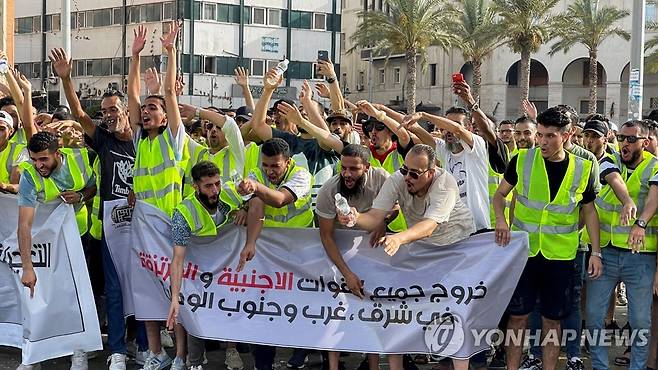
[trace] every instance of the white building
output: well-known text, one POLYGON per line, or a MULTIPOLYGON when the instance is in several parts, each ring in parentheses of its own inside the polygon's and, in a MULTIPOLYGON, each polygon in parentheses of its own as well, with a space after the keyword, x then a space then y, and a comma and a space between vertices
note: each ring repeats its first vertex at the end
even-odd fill
MULTIPOLYGON (((385 58, 374 58, 371 65, 366 50, 359 50, 351 54, 344 53, 354 45, 349 41, 359 22, 357 12, 364 9, 380 10, 386 7, 384 0, 346 0, 343 12, 343 31, 346 41, 341 47, 343 66, 342 73, 344 90, 349 90, 348 100, 368 99, 370 95, 374 101, 403 105, 406 65, 403 55, 391 57, 385 66, 385 58)), ((584 116, 587 112, 588 91, 588 52, 583 46, 576 45, 566 54, 560 52, 552 57, 548 55, 550 43, 543 46, 540 51, 532 56, 530 83, 530 98, 540 110, 561 103, 573 106, 584 116)), ((630 42, 612 36, 604 42, 598 53, 599 70, 598 111, 612 117, 613 121, 625 121, 627 116, 630 51, 630 42)), ((521 56, 512 53, 508 47, 504 46, 497 49, 490 58, 484 62, 481 95, 481 106, 485 112, 494 114, 498 120, 518 117, 519 78, 517 66, 521 56)), ((417 78, 417 103, 433 103, 445 110, 456 103, 455 98, 451 91, 451 74, 461 71, 470 83, 473 70, 466 64, 459 50, 452 50, 446 53, 437 47, 431 47, 428 54, 428 68, 424 72, 419 66, 417 78)), ((658 74, 644 74, 643 112, 646 116, 652 109, 658 108, 658 74)), ((604 0, 600 5, 613 5, 623 9, 632 10, 632 0, 604 0)), ((646 11, 647 21, 656 21, 656 4, 648 1, 646 11)), ((555 8, 556 13, 567 9, 569 0, 562 0, 555 8)), ((627 30, 631 32, 631 15, 620 24, 627 30)), ((648 31, 645 38, 649 39, 657 35, 648 31)))
MULTIPOLYGON (((301 81, 314 78, 314 66, 319 50, 326 50, 336 64, 340 63, 340 37, 341 9, 340 0, 207 0, 166 0, 72 0, 71 4, 72 54, 74 61, 74 83, 83 99, 98 99, 107 88, 125 89, 134 30, 138 24, 146 24, 149 30, 149 38, 142 54, 142 71, 154 65, 164 70, 166 62, 159 40, 163 29, 171 19, 184 18, 179 54, 179 67, 183 72, 186 85, 181 101, 206 106, 213 105, 221 108, 238 107, 245 103, 232 77, 234 68, 240 65, 250 70, 253 96, 258 98, 263 74, 286 56, 290 61, 286 80, 273 97, 296 98, 301 81)), ((47 78, 50 70, 47 56, 51 49, 62 45, 60 26, 61 1, 21 0, 15 11, 15 62, 18 68, 30 78, 36 91, 41 87, 49 91, 50 104, 57 100, 59 86, 56 78, 47 78)))

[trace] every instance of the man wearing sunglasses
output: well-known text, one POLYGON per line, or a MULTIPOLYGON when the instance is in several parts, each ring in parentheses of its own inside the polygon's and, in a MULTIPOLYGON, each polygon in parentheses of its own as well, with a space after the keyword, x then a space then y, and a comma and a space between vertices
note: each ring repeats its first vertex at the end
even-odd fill
MULTIPOLYGON (((588 330, 599 330, 603 329, 607 306, 616 285, 620 281, 625 284, 628 297, 629 313, 629 322, 632 330, 650 330, 652 302, 655 281, 657 236, 658 220, 652 218, 656 210, 655 187, 658 183, 658 159, 645 150, 649 144, 649 128, 645 121, 627 121, 621 127, 617 135, 620 150, 619 155, 620 163, 611 161, 610 167, 619 172, 624 180, 629 194, 638 207, 638 216, 632 225, 621 217, 617 210, 621 205, 608 183, 602 190, 596 203, 601 225, 601 240, 603 260, 607 263, 600 279, 589 282, 587 293, 587 304, 588 330)), ((645 369, 650 348, 634 339, 631 346, 630 370, 645 369)), ((591 345, 591 351, 593 367, 599 369, 607 369, 607 348, 599 345, 591 345)))

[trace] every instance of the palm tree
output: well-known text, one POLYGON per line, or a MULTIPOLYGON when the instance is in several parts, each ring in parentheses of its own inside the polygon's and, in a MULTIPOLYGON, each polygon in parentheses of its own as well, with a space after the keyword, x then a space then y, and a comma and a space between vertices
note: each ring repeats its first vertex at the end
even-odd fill
POLYGON ((499 17, 499 26, 504 35, 505 40, 512 51, 521 55, 520 67, 521 71, 521 90, 519 104, 519 111, 523 113, 523 100, 528 99, 531 54, 537 52, 541 46, 551 38, 551 10, 561 0, 493 0, 493 8, 499 17))
MULTIPOLYGON (((658 47, 658 36, 654 36, 653 38, 645 42, 644 46, 646 54, 644 62, 645 72, 653 73, 658 72, 658 49, 655 47, 658 47)), ((647 30, 658 31, 658 22, 647 22, 646 27, 647 30)))
POLYGON ((473 70, 472 93, 475 100, 479 102, 479 98, 482 76, 481 66, 484 60, 489 57, 494 50, 502 44, 502 36, 495 18, 495 13, 491 7, 486 6, 484 0, 459 0, 457 6, 453 6, 452 9, 456 14, 455 21, 449 25, 450 32, 454 34, 455 38, 455 46, 461 49, 464 59, 471 64, 473 70))
POLYGON ((351 38, 355 45, 348 52, 354 51, 358 47, 372 47, 372 53, 383 55, 404 54, 407 66, 406 77, 406 97, 407 113, 415 113, 416 99, 416 85, 417 59, 419 55, 425 67, 427 48, 432 45, 440 45, 446 50, 451 43, 452 38, 450 33, 446 31, 445 25, 449 16, 442 0, 387 0, 389 10, 385 12, 370 10, 359 12, 360 23, 351 38))
POLYGON ((631 37, 630 33, 616 25, 618 21, 628 16, 630 12, 611 6, 599 7, 598 0, 575 0, 566 11, 554 18, 555 34, 557 41, 550 47, 549 56, 561 51, 566 52, 576 44, 580 44, 588 48, 589 58, 589 95, 588 114, 596 113, 598 74, 598 64, 597 60, 598 48, 604 40, 612 36, 618 36, 628 41, 631 37))

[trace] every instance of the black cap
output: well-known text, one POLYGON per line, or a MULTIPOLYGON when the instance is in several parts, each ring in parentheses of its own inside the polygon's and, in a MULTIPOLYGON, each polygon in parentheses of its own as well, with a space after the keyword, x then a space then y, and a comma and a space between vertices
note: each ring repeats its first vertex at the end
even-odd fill
POLYGON ((252 119, 253 111, 250 106, 240 106, 236 111, 236 117, 234 118, 239 118, 248 121, 252 119))
POLYGON ((277 109, 278 105, 284 102, 291 106, 295 107, 296 105, 293 100, 287 99, 280 99, 275 102, 273 106, 274 109, 277 109))
POLYGON ((607 136, 609 130, 607 124, 604 122, 597 120, 591 120, 587 122, 586 123, 583 129, 583 132, 590 131, 592 131, 603 137, 607 136))

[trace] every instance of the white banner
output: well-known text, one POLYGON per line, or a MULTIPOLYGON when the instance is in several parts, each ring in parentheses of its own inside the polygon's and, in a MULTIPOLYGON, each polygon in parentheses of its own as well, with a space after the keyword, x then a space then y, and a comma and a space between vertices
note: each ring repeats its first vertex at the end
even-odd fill
POLYGON ((32 231, 32 260, 37 278, 33 299, 29 295, 29 290, 21 285, 20 278, 22 271, 17 239, 18 211, 16 196, 0 195, 0 262, 0 305, 0 345, 22 348, 22 363, 33 364, 49 359, 69 355, 75 350, 93 351, 102 349, 100 330, 91 286, 73 209, 69 204, 47 204, 38 206, 35 213, 32 231))
MULTIPOLYGON (((187 248, 179 318, 190 334, 202 338, 292 347, 374 353, 439 353, 456 358, 465 358, 486 348, 485 343, 476 344, 474 331, 495 329, 510 299, 527 259, 528 241, 526 233, 513 233, 511 244, 504 248, 496 245, 492 233, 478 235, 460 243, 443 247, 421 242, 405 245, 391 258, 380 248, 370 248, 368 235, 361 231, 343 230, 336 231, 336 242, 347 264, 364 282, 365 299, 361 300, 349 292, 341 274, 326 256, 317 229, 264 229, 257 243, 257 254, 242 273, 234 272, 247 234, 243 227, 230 226, 223 229, 217 238, 194 238, 187 248)), ((132 215, 132 242, 118 246, 109 232, 127 227, 125 218, 115 225, 105 224, 107 241, 115 261, 129 261, 130 271, 122 275, 131 286, 136 317, 141 320, 166 320, 170 298, 170 265, 172 254, 169 219, 157 209, 145 203, 138 203, 132 215)), ((106 215, 125 208, 121 200, 105 205, 106 215)))

